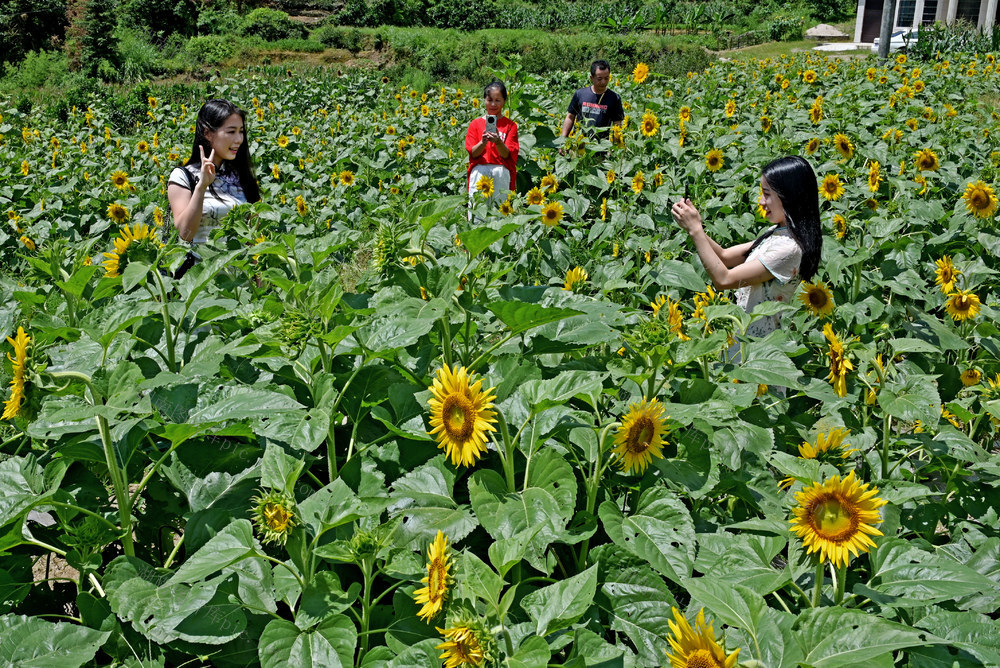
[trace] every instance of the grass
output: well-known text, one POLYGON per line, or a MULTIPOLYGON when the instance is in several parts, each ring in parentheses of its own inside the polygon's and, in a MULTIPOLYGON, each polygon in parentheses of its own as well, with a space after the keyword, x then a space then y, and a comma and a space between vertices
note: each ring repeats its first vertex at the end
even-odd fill
POLYGON ((761 59, 778 57, 812 49, 818 43, 814 40, 794 40, 796 41, 771 42, 725 51, 718 52, 719 56, 732 59, 745 58, 756 58, 761 59))

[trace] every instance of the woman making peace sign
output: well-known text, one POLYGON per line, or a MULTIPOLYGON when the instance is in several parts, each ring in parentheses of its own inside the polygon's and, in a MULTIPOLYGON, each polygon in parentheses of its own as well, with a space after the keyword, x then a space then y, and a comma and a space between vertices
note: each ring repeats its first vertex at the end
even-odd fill
POLYGON ((199 112, 191 155, 183 166, 173 169, 168 180, 168 196, 176 227, 181 238, 194 243, 203 243, 208 240, 210 232, 234 206, 248 202, 252 203, 260 200, 259 186, 254 176, 245 133, 245 112, 227 100, 213 99, 205 103, 199 112))

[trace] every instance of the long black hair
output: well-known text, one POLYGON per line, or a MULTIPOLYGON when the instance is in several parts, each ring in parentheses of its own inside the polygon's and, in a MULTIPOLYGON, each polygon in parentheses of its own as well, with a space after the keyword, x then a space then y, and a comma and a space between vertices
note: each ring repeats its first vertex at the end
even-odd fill
MULTIPOLYGON (((772 191, 780 200, 784 209, 787 229, 803 251, 798 274, 805 280, 810 280, 816 274, 821 256, 822 242, 818 195, 818 182, 810 163, 800 156, 787 156, 771 162, 762 169, 762 176, 772 191)), ((772 234, 773 228, 756 240, 751 247, 750 252, 772 234)))
POLYGON ((241 187, 249 203, 260 201, 260 192, 258 183, 254 175, 252 161, 250 155, 245 111, 225 99, 211 99, 206 102, 199 111, 196 123, 196 131, 191 154, 185 165, 201 166, 201 148, 207 157, 211 152, 211 146, 205 133, 218 131, 231 115, 238 114, 244 122, 244 141, 240 146, 234 159, 223 163, 224 168, 234 170, 238 176, 241 187))

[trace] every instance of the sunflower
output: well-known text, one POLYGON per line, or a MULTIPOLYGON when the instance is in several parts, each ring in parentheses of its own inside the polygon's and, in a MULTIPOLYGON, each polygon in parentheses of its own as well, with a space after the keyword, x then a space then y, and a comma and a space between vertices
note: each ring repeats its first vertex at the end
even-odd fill
POLYGON ((280 176, 280 170, 278 165, 277 164, 273 164, 271 169, 272 177, 276 180, 278 180, 280 176))
POLYGON ((556 225, 560 222, 564 215, 564 210, 560 202, 553 202, 543 206, 541 213, 541 221, 547 226, 551 227, 556 225))
POLYGON ((954 267, 950 256, 947 255, 935 261, 936 266, 935 273, 935 283, 939 286, 941 291, 946 295, 953 292, 957 278, 963 273, 954 267))
POLYGON ((494 194, 494 182, 492 178, 482 174, 477 181, 475 186, 475 190, 482 195, 484 199, 489 199, 494 194))
POLYGON ((839 175, 835 174, 827 174, 820 185, 819 190, 820 194, 826 199, 830 201, 836 201, 844 194, 845 190, 840 180, 839 175))
POLYGON ((981 303, 979 297, 974 293, 970 291, 960 290, 949 295, 945 305, 946 311, 956 322, 965 320, 975 318, 979 312, 981 303))
POLYGON ((4 402, 5 408, 1 419, 9 420, 17 416, 25 400, 25 366, 27 358, 27 348, 31 344, 31 340, 22 327, 19 327, 15 338, 7 337, 7 341, 14 347, 14 357, 8 353, 8 359, 12 362, 11 397, 4 402))
POLYGON ((159 231, 144 224, 138 223, 131 227, 127 225, 121 230, 118 237, 114 239, 114 251, 110 253, 102 253, 106 259, 102 264, 105 268, 107 277, 118 277, 124 268, 123 260, 126 260, 127 254, 133 246, 142 246, 149 250, 162 247, 163 243, 159 240, 159 231))
POLYGON ((997 208, 997 198, 991 186, 986 184, 982 180, 978 180, 968 185, 963 195, 968 211, 976 216, 980 218, 986 218, 992 216, 995 212, 997 208))
POLYGON ((846 219, 842 214, 835 214, 833 218, 833 225, 837 239, 843 239, 846 235, 848 228, 846 219))
POLYGON ((451 567, 447 537, 439 530, 429 549, 427 568, 427 576, 420 581, 428 586, 413 591, 415 603, 423 605, 416 615, 428 622, 440 613, 444 600, 448 594, 448 588, 451 581, 450 571, 451 567))
POLYGON ((963 386, 968 387, 979 384, 983 375, 978 369, 972 368, 968 368, 961 373, 960 378, 963 386))
POLYGON ((445 659, 444 668, 457 668, 461 666, 479 666, 483 664, 486 655, 479 635, 471 628, 467 626, 457 626, 446 629, 437 629, 444 637, 445 641, 434 647, 445 652, 438 658, 445 659))
POLYGON ((880 185, 884 179, 884 178, 880 170, 880 163, 877 161, 871 161, 869 166, 868 181, 868 187, 870 191, 874 193, 878 192, 880 185))
POLYGON ((810 108, 809 117, 812 124, 818 124, 823 119, 822 96, 819 96, 810 108))
POLYGON ((899 53, 901 54, 898 54, 895 60, 898 65, 902 65, 906 63, 907 61, 907 57, 905 54, 899 53))
POLYGON ((428 105, 424 104, 420 106, 420 112, 422 116, 427 117, 430 113, 430 109, 428 105))
POLYGON ((813 69, 808 69, 803 72, 802 76, 803 82, 811 84, 817 81, 818 77, 817 73, 813 69))
POLYGON ((692 112, 690 106, 682 106, 679 111, 679 117, 680 121, 686 123, 691 121, 692 116, 692 112))
POLYGON ((507 199, 500 204, 499 209, 500 213, 504 216, 509 216, 513 213, 514 209, 512 195, 509 195, 507 199))
POLYGON ((156 206, 153 213, 154 220, 154 224, 158 227, 162 227, 164 222, 164 212, 160 207, 156 206))
POLYGON ((141 153, 147 153, 149 150, 149 143, 144 140, 140 140, 136 146, 137 151, 141 153))
POLYGON ((762 132, 768 133, 772 127, 772 121, 770 117, 765 115, 760 118, 762 132))
POLYGON ((915 153, 915 163, 919 171, 937 171, 941 165, 935 152, 929 149, 921 149, 915 153))
POLYGON ((553 174, 548 174, 541 179, 541 188, 550 195, 558 191, 559 179, 553 174))
POLYGON ((722 152, 718 149, 712 149, 706 154, 705 163, 710 172, 718 172, 724 165, 725 160, 722 152))
POLYGON ((667 297, 667 321, 670 332, 676 336, 681 341, 688 341, 691 339, 683 332, 684 315, 680 308, 680 303, 671 300, 667 297))
POLYGON ((109 204, 107 211, 107 216, 117 223, 121 224, 122 223, 130 218, 130 214, 127 208, 116 202, 109 204))
POLYGON ((252 513, 253 522, 262 536, 262 542, 284 545, 291 531, 296 524, 294 499, 282 493, 272 490, 266 494, 256 496, 250 500, 254 505, 252 513))
POLYGON ((638 84, 644 83, 647 79, 650 73, 649 67, 644 62, 639 62, 635 67, 632 74, 633 81, 638 84))
POLYGON ((355 176, 353 172, 349 170, 342 170, 339 175, 339 180, 342 185, 346 186, 350 186, 354 184, 355 180, 355 176))
POLYGON ((485 453, 488 437, 487 432, 495 432, 496 414, 492 409, 495 395, 491 394, 494 388, 482 391, 482 380, 473 380, 464 366, 453 369, 447 365, 438 370, 430 390, 433 396, 429 401, 431 432, 438 440, 438 447, 444 449, 446 456, 450 457, 454 466, 471 466, 485 453))
POLYGON ((635 174, 633 178, 631 187, 634 193, 638 194, 641 193, 645 185, 645 180, 643 172, 640 171, 635 174))
POLYGON ((838 453, 840 458, 846 458, 858 450, 850 448, 850 444, 845 444, 844 439, 850 436, 849 430, 842 428, 835 428, 827 432, 818 432, 815 443, 803 442, 798 448, 800 457, 806 459, 816 459, 827 453, 838 453))
POLYGON ((667 298, 663 295, 659 295, 649 304, 652 309, 654 317, 658 316, 660 310, 667 302, 667 298))
POLYGON ((575 284, 581 282, 586 281, 589 277, 588 273, 581 267, 578 266, 574 268, 567 270, 563 290, 568 291, 572 291, 575 284))
POLYGON ((396 130, 395 127, 390 125, 385 128, 385 134, 390 136, 394 136, 396 134, 396 130))
POLYGON ((827 379, 831 384, 839 397, 844 397, 846 393, 846 376, 854 368, 852 363, 847 359, 842 343, 834 332, 831 324, 827 323, 824 327, 823 332, 829 343, 830 372, 827 379))
POLYGON ((847 135, 843 133, 836 133, 833 140, 836 150, 840 153, 843 158, 847 159, 852 157, 854 153, 854 146, 847 135))
POLYGON ((545 203, 546 199, 545 194, 537 187, 533 187, 526 195, 526 203, 529 205, 541 205, 545 203))
POLYGON ((19 239, 20 243, 26 247, 30 251, 36 251, 36 244, 31 238, 26 235, 21 235, 19 239))
POLYGON ((304 216, 308 210, 308 207, 304 198, 301 194, 296 197, 296 207, 298 215, 304 216))
POLYGON ((739 649, 726 656, 725 648, 716 641, 712 621, 706 623, 703 608, 699 610, 693 627, 676 607, 672 607, 673 620, 668 620, 669 633, 668 638, 672 651, 666 652, 672 668, 735 668, 739 649))
POLYGON ((736 104, 734 100, 730 98, 726 104, 724 113, 727 118, 731 118, 736 112, 736 104))
POLYGON ((609 185, 613 184, 615 180, 616 175, 613 169, 609 169, 606 173, 606 180, 609 185))
POLYGON ((119 190, 127 190, 129 187, 129 177, 124 171, 118 170, 111 175, 111 183, 119 190))
POLYGON ((606 221, 608 212, 608 202, 607 198, 603 198, 602 203, 600 209, 600 216, 602 221, 606 221))
POLYGON ((832 314, 835 305, 832 294, 826 285, 820 281, 813 283, 803 282, 803 292, 798 296, 811 314, 821 317, 825 317, 832 314))
POLYGON ((806 144, 804 149, 806 154, 810 155, 814 154, 818 150, 820 146, 820 142, 819 138, 814 137, 809 140, 806 144))
POLYGON ((633 471, 643 474, 654 456, 662 459, 662 437, 667 431, 662 416, 664 409, 662 404, 655 398, 648 400, 644 398, 642 402, 633 403, 624 417, 615 437, 615 446, 613 450, 623 471, 629 473, 633 471))
POLYGON ((834 566, 846 566, 852 555, 857 556, 875 546, 870 537, 884 535, 873 526, 882 521, 878 509, 888 502, 876 496, 879 489, 856 481, 854 470, 843 480, 837 474, 822 484, 816 482, 796 494, 797 506, 793 509, 794 519, 790 520, 792 526, 790 530, 801 538, 808 554, 816 552, 822 562, 832 562, 834 566))
POLYGON ((642 117, 641 131, 643 136, 650 137, 656 135, 659 129, 660 124, 655 115, 652 111, 647 110, 642 117))

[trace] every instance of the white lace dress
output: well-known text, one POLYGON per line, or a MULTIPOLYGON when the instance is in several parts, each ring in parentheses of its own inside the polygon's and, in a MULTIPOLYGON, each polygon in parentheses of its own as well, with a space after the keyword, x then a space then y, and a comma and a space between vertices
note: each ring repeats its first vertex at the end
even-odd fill
MULTIPOLYGON (((738 288, 736 295, 736 303, 748 313, 752 313, 757 304, 768 301, 790 303, 795 296, 799 282, 799 268, 802 257, 802 249, 785 227, 780 227, 752 251, 745 262, 759 260, 775 278, 755 285, 738 288)), ((756 320, 748 327, 747 336, 763 337, 780 327, 780 316, 766 316, 756 320)), ((738 363, 739 351, 739 342, 729 350, 729 358, 738 363)))

